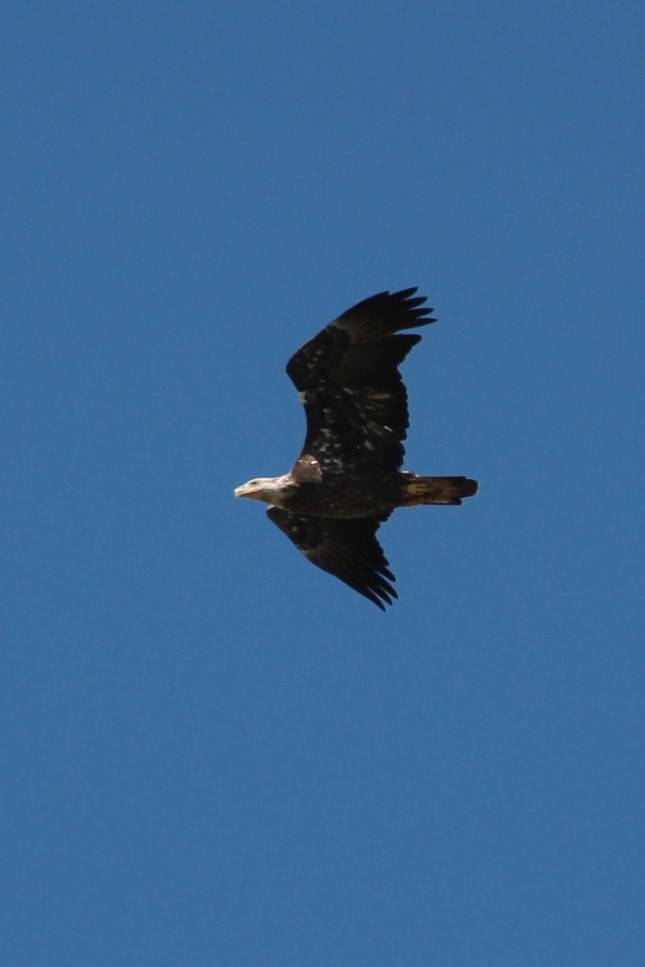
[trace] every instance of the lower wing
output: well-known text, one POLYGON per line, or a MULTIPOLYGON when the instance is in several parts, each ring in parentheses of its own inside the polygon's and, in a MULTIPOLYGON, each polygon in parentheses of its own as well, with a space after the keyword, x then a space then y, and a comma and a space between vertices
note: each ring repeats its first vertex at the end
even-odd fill
POLYGON ((376 518, 346 519, 321 518, 295 514, 277 507, 270 507, 267 512, 268 516, 312 563, 335 576, 384 610, 384 602, 391 605, 398 596, 392 584, 395 580, 376 535, 378 528, 388 515, 376 518))

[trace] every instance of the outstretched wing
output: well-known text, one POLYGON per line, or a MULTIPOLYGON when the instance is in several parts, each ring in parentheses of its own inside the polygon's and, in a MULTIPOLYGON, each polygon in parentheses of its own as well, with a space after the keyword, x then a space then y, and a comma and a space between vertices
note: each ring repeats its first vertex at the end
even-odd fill
POLYGON ((395 580, 375 533, 388 514, 378 518, 346 519, 318 518, 294 514, 277 507, 269 507, 267 515, 290 539, 309 561, 332 574, 385 610, 384 603, 391 604, 393 599, 399 596, 390 582, 395 580))
POLYGON ((307 421, 307 433, 302 455, 313 455, 323 471, 343 473, 352 468, 387 471, 397 470, 403 462, 405 437, 409 422, 406 389, 397 367, 421 338, 419 334, 401 334, 402 331, 434 322, 429 316, 433 309, 423 306, 426 297, 415 297, 416 287, 396 292, 381 292, 361 302, 340 316, 300 349, 287 364, 287 372, 299 391, 305 406, 307 421))

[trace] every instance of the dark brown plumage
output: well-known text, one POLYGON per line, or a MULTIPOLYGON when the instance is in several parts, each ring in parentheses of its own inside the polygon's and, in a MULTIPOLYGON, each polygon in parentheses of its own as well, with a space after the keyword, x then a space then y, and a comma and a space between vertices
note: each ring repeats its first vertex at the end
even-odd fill
POLYGON ((254 479, 236 490, 236 495, 250 497, 272 504, 267 514, 312 563, 333 574, 382 608, 398 596, 391 583, 395 580, 375 533, 394 508, 419 504, 460 504, 463 498, 477 493, 477 482, 463 477, 422 477, 401 470, 409 421, 406 390, 398 367, 422 336, 405 331, 435 322, 424 297, 415 297, 415 287, 393 293, 381 292, 352 307, 301 348, 289 361, 286 371, 298 389, 306 410, 307 430, 303 451, 290 472, 279 477, 254 479))
POLYGON ((382 608, 382 600, 389 604, 399 596, 389 581, 395 581, 395 577, 389 569, 387 560, 375 535, 379 525, 390 515, 383 515, 378 518, 330 519, 295 514, 277 507, 270 507, 266 514, 293 542, 308 560, 337 577, 382 608))

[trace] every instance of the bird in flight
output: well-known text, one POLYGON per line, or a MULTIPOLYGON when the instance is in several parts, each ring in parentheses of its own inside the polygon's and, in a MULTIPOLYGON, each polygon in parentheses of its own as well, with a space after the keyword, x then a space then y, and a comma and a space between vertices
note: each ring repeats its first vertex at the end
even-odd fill
POLYGON ((463 476, 421 476, 401 469, 409 420, 406 389, 398 368, 421 335, 406 331, 436 322, 424 296, 416 296, 416 287, 395 292, 383 291, 366 299, 342 314, 296 352, 287 364, 287 373, 298 390, 306 411, 307 429, 303 449, 292 469, 283 475, 253 479, 235 489, 235 495, 269 503, 268 516, 312 563, 332 574, 383 609, 398 596, 392 582, 396 581, 376 536, 379 527, 396 508, 420 505, 457 505, 478 491, 478 482, 463 476))

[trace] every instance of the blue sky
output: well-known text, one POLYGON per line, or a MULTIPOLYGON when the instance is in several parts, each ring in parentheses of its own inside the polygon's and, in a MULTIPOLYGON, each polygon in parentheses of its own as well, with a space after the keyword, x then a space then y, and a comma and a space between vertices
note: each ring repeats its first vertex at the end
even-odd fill
POLYGON ((112 965, 547 967, 642 966, 644 954, 643 665, 637 578, 643 460, 637 422, 643 349, 643 6, 637 2, 453 3, 27 3, 3 6, 3 399, 3 759, 2 962, 13 967, 112 965), (303 442, 304 416, 283 368, 291 353, 342 310, 374 292, 411 285, 427 294, 439 320, 405 363, 412 415, 407 466, 420 472, 476 476, 482 493, 462 507, 401 510, 380 532, 402 596, 387 615, 305 561, 253 503, 233 500, 233 487, 250 477, 287 471, 303 442))

